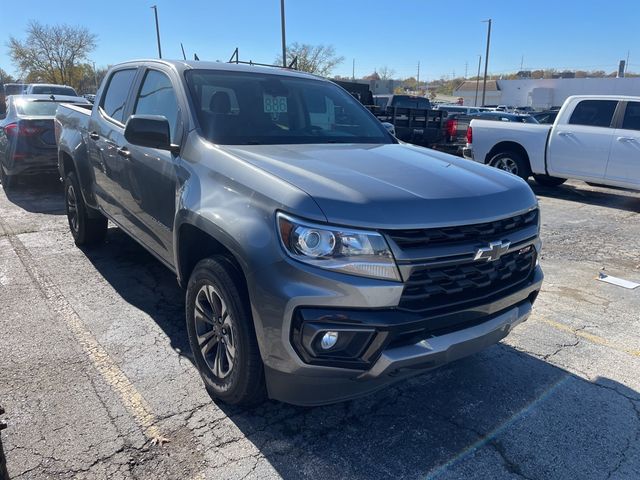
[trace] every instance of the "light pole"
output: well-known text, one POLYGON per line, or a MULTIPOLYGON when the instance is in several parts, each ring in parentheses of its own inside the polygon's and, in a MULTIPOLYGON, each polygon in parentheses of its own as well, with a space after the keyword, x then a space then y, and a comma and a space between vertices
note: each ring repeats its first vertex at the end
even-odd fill
POLYGON ((479 89, 480 71, 481 67, 482 57, 481 55, 478 55, 479 58, 478 63, 478 68, 476 82, 475 98, 474 102, 474 106, 477 106, 478 94, 479 89))
POLYGON ((98 88, 97 74, 95 64, 95 62, 92 62, 93 67, 94 79, 95 87, 96 93, 98 88))
POLYGON ((486 88, 489 56, 490 42, 492 19, 487 19, 489 20, 482 21, 488 23, 487 40, 485 58, 485 66, 483 82, 482 102, 481 106, 485 106, 486 88))
POLYGON ((150 7, 154 10, 155 17, 155 21, 157 37, 158 54, 160 59, 162 58, 161 46, 160 39, 159 25, 158 18, 157 7, 158 6, 154 5, 150 7))
POLYGON ((287 68, 286 47, 285 23, 285 9, 284 0, 281 0, 281 24, 282 46, 282 57, 283 67, 287 68))

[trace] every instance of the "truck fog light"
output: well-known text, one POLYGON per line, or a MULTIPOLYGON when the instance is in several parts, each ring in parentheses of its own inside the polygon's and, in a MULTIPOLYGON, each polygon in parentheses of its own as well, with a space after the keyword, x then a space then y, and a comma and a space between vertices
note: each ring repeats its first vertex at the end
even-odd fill
POLYGON ((335 346, 337 342, 338 338, 338 332, 332 331, 328 331, 323 335, 321 340, 320 345, 323 350, 328 350, 335 346))

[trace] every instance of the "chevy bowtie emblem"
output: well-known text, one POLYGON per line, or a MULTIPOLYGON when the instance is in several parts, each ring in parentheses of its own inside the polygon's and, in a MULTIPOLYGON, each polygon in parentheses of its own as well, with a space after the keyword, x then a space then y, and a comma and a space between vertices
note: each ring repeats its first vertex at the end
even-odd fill
POLYGON ((511 242, 504 242, 500 241, 498 242, 491 242, 488 247, 485 247, 478 249, 475 255, 474 260, 496 261, 504 254, 508 251, 511 242))

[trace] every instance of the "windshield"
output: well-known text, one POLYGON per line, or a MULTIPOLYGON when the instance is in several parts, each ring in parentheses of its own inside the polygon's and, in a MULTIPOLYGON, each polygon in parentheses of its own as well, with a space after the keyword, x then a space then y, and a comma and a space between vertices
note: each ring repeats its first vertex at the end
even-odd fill
MULTIPOLYGON (((60 102, 46 101, 27 101, 21 100, 15 102, 16 110, 19 115, 26 116, 55 116, 57 108, 60 102)), ((82 103, 81 101, 76 103, 82 103)))
POLYGON ((31 93, 36 94, 45 94, 62 95, 75 96, 77 95, 74 89, 70 87, 58 86, 33 86, 31 92, 31 93))
POLYGON ((394 143, 393 139, 379 122, 352 96, 336 85, 325 81, 251 72, 236 72, 209 70, 193 70, 186 72, 187 83, 203 136, 217 144, 285 144, 340 143, 394 143))

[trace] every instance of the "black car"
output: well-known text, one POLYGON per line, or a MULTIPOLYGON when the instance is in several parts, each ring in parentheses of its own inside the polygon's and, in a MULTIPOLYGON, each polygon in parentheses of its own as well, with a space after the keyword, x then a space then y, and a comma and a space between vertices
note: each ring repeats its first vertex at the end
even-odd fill
POLYGON ((0 121, 0 179, 5 189, 9 188, 17 175, 37 174, 43 172, 57 172, 57 152, 54 129, 54 118, 59 103, 89 104, 87 100, 81 97, 44 95, 16 95, 7 97, 7 108, 6 117, 0 121))
POLYGON ((549 110, 547 111, 540 112, 538 113, 532 115, 539 123, 544 124, 553 124, 559 112, 558 110, 549 110))

